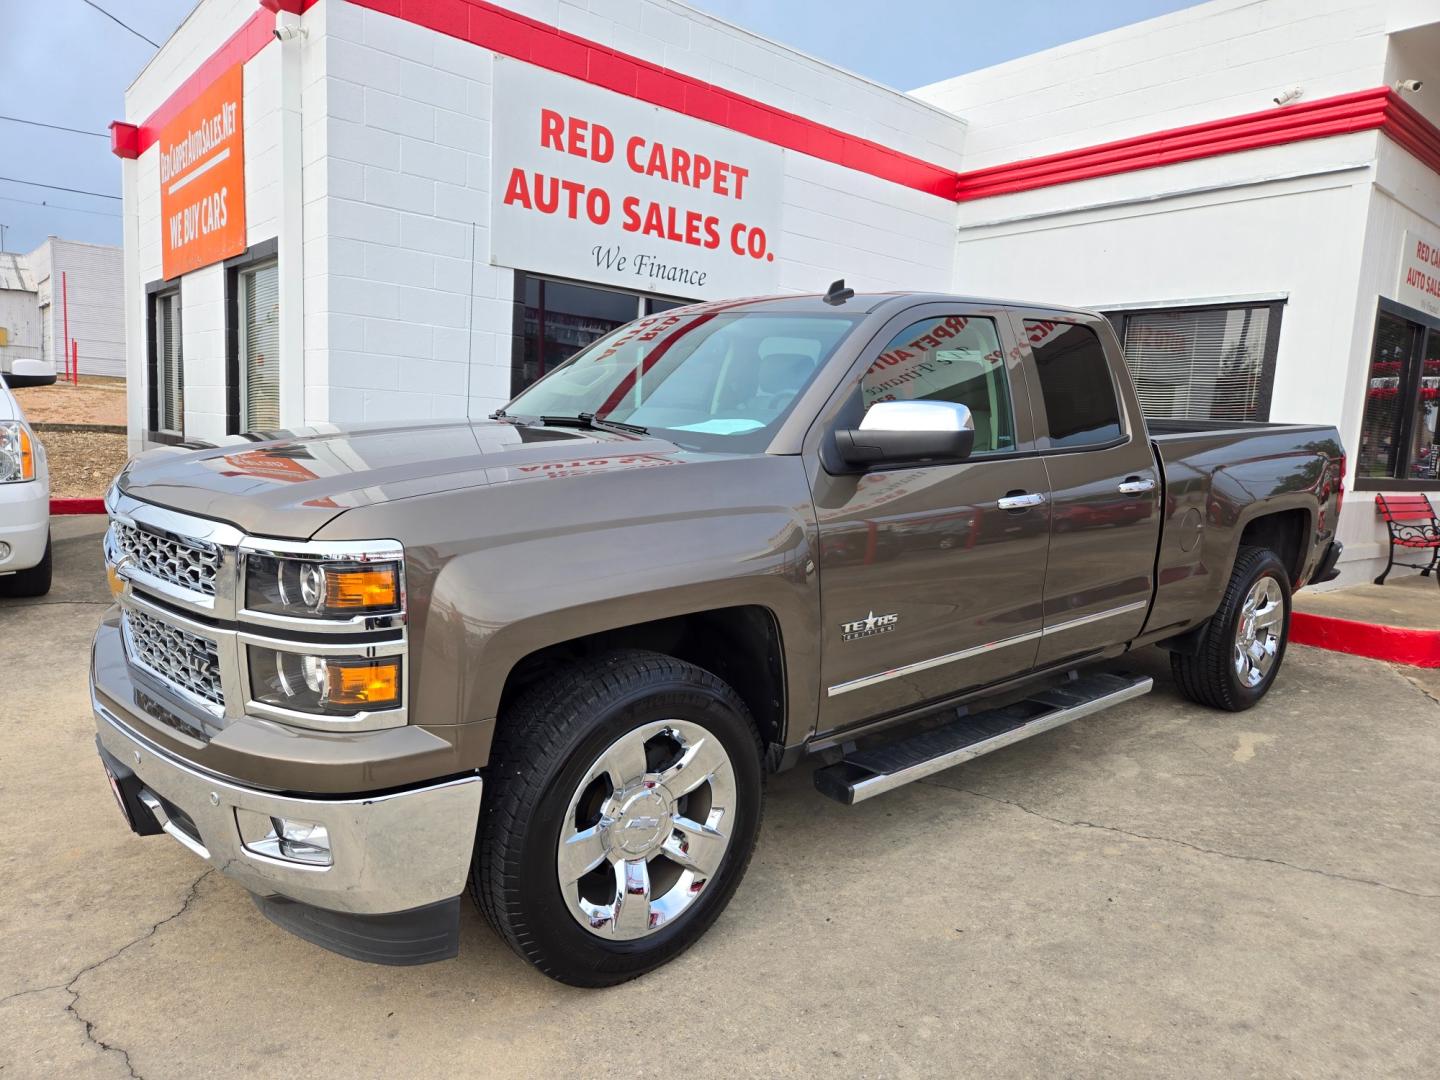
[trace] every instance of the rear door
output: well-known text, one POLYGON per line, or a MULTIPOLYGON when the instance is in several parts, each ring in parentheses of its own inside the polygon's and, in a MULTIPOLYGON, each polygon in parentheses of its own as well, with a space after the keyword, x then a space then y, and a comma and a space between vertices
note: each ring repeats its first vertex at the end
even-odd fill
POLYGON ((869 406, 882 400, 940 399, 968 405, 976 427, 975 452, 962 464, 913 466, 834 476, 812 455, 812 487, 819 529, 823 680, 819 732, 833 731, 967 688, 1025 672, 1033 665, 1041 626, 1041 604, 1049 526, 1048 492, 1044 466, 1036 454, 1028 396, 1012 326, 1004 309, 948 303, 916 306, 888 322, 858 362, 817 425, 823 441, 835 427, 856 426, 869 406))
POLYGON ((1040 452, 1051 492, 1049 561, 1045 578, 1043 631, 1036 663, 1043 666, 1091 654, 1135 638, 1143 625, 1154 590, 1154 570, 1160 527, 1160 479, 1134 393, 1120 364, 1118 348, 1107 353, 1104 340, 1114 338, 1100 320, 1068 313, 1045 317, 1014 315, 1024 341, 1040 452))

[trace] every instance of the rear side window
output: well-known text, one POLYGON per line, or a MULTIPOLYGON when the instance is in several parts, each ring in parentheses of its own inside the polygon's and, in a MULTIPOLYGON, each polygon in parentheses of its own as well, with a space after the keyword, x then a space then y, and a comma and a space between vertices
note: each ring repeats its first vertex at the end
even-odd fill
POLYGON ((1063 449, 1115 442, 1123 435, 1119 408, 1110 368, 1100 339, 1088 326, 1044 320, 1025 320, 1024 327, 1034 355, 1052 445, 1063 449))
POLYGON ((1006 369, 994 322, 988 318, 953 315, 927 319, 910 325, 893 338, 862 377, 862 395, 866 409, 880 401, 936 400, 964 404, 970 409, 975 429, 974 455, 1012 451, 1015 446, 1015 434, 1006 369))

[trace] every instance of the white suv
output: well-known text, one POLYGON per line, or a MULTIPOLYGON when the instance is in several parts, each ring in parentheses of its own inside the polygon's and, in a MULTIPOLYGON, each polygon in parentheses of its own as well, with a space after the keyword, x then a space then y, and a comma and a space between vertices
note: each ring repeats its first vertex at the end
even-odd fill
POLYGON ((52 574, 52 554, 49 531, 49 511, 50 489, 48 467, 44 449, 27 423, 20 406, 0 374, 0 597, 28 597, 44 595, 50 589, 52 574))

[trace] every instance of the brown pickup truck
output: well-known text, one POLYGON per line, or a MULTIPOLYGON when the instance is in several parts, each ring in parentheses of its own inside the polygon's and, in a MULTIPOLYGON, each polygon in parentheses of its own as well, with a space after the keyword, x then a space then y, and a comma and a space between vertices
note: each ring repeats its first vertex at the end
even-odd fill
POLYGON ((1116 338, 1104 318, 1083 311, 940 295, 855 295, 838 283, 825 295, 699 304, 636 321, 587 347, 487 420, 264 433, 150 452, 133 462, 110 491, 106 559, 116 602, 94 640, 92 686, 99 750, 128 823, 140 835, 164 832, 246 888, 272 921, 330 949, 371 962, 415 963, 455 956, 464 887, 515 951, 556 979, 595 987, 631 978, 672 958, 709 928, 740 884, 758 832, 766 774, 809 762, 820 793, 850 804, 1149 691, 1151 679, 1114 671, 1115 657, 1146 645, 1169 649, 1180 691, 1217 709, 1247 709, 1272 687, 1284 655, 1292 590, 1334 576, 1344 460, 1336 430, 1321 425, 1145 423, 1116 338))

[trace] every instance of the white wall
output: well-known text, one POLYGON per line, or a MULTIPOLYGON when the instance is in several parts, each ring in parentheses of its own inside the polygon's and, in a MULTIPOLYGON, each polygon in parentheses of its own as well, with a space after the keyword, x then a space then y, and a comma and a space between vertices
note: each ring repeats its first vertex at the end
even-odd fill
MULTIPOLYGON (((324 360, 307 368, 308 420, 374 420, 463 414, 469 356, 471 415, 493 410, 509 398, 513 272, 490 264, 490 124, 494 55, 478 47, 339 0, 327 0, 305 18, 313 34, 322 17, 324 85, 307 87, 307 155, 324 155, 323 196, 306 181, 307 274, 316 260, 324 262, 323 300, 307 287, 307 349, 325 350, 324 360), (310 110, 322 100, 328 117, 321 123, 310 110)), ((510 4, 517 10, 607 45, 919 156, 957 163, 964 124, 934 109, 678 5, 642 0, 605 0, 602 12, 563 2, 510 4)), ((783 232, 776 244, 782 289, 815 291, 841 275, 858 288, 938 288, 949 279, 953 242, 954 204, 789 150, 784 153, 783 232)))
POLYGON ((1223 117, 1267 110, 1277 92, 1299 83, 1307 101, 1377 86, 1384 80, 1386 52, 1386 0, 1213 0, 1205 3, 916 89, 913 94, 966 118, 969 124, 965 168, 976 169, 1223 117))
MULTIPOLYGON (((296 387, 292 409, 282 391, 282 423, 456 416, 473 413, 494 409, 509 397, 513 271, 490 265, 489 218, 493 54, 466 42, 337 0, 324 0, 304 15, 307 39, 285 46, 298 68, 285 68, 279 43, 269 44, 245 66, 244 129, 248 243, 286 235, 285 195, 298 186, 300 277, 285 301, 303 308, 300 358, 283 361, 296 387), (283 84, 298 69, 299 168, 285 164, 283 84)), ((960 162, 965 125, 942 111, 668 0, 513 0, 514 10, 582 36, 922 158, 954 166, 960 162)), ((867 288, 941 287, 948 280, 953 256, 953 203, 787 151, 784 168, 781 287, 814 291, 839 275, 867 288)), ((157 149, 123 165, 126 205, 126 300, 132 445, 144 427, 146 285, 162 278, 157 149)), ((187 436, 210 439, 224 433, 224 273, 213 265, 181 278, 187 436)), ((126 119, 140 124, 256 9, 253 0, 203 0, 127 92, 126 119)), ((291 264, 282 240, 282 279, 291 264)))
POLYGON ((48 339, 58 373, 63 371, 66 363, 61 353, 65 332, 64 294, 68 292, 68 320, 70 337, 77 342, 81 374, 120 377, 126 375, 123 294, 123 254, 121 248, 111 245, 90 244, 51 238, 31 255, 41 302, 50 305, 45 309, 50 321, 48 339))

